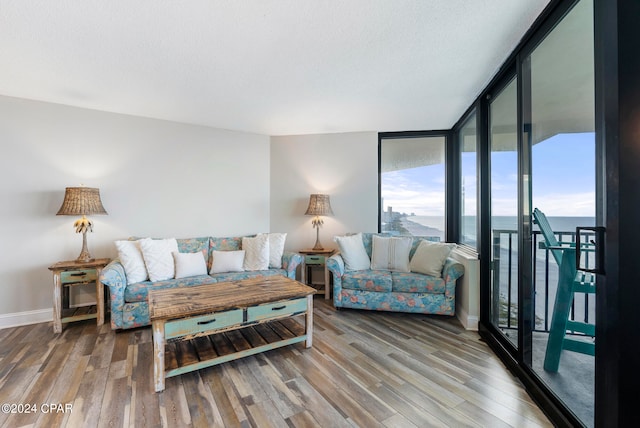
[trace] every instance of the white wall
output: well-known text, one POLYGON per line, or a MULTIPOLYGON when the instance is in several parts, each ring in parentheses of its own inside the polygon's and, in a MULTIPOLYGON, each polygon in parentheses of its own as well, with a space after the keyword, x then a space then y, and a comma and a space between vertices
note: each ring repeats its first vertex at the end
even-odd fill
POLYGON ((376 232, 378 224, 378 132, 351 133, 271 137, 271 232, 288 231, 286 248, 291 251, 314 247, 316 232, 311 223, 312 217, 304 215, 311 193, 326 193, 330 195, 334 217, 324 217, 324 225, 320 231, 320 240, 325 248, 337 248, 331 237, 349 232, 376 232))
POLYGON ((75 259, 81 250, 81 235, 75 233, 72 225, 76 218, 55 215, 61 204, 65 187, 84 185, 99 188, 108 216, 93 216, 94 232, 87 235, 89 249, 94 257, 115 257, 113 241, 133 235, 163 237, 234 236, 269 231, 270 181, 270 137, 89 110, 0 96, 0 258, 0 328, 21 321, 50 320, 52 311, 52 276, 46 267, 58 261, 75 259))
POLYGON ((451 255, 452 258, 463 264, 465 271, 463 276, 458 280, 456 294, 456 315, 464 327, 469 330, 478 330, 478 326, 480 318, 480 298, 479 285, 480 271, 478 254, 474 251, 461 248, 457 248, 451 255))
MULTIPOLYGON (((93 216, 94 232, 87 235, 89 248, 94 257, 116 257, 113 240, 136 236, 173 237, 235 236, 267 231, 288 233, 286 249, 292 251, 313 247, 315 232, 310 217, 304 215, 311 192, 330 194, 334 217, 325 217, 320 233, 321 241, 326 248, 337 248, 332 236, 353 232, 376 232, 378 224, 378 133, 372 132, 271 137, 89 110, 0 96, 0 258, 0 328, 18 324, 51 320, 52 311, 52 276, 46 267, 58 261, 75 259, 81 250, 81 235, 75 233, 72 225, 76 218, 55 215, 61 204, 65 187, 83 185, 99 188, 108 216, 93 216)), ((88 299, 94 298, 91 290, 85 290, 88 299)))

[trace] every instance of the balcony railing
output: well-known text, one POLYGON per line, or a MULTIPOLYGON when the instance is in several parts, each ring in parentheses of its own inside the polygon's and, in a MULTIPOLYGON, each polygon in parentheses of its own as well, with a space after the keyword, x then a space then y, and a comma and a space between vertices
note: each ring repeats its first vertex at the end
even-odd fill
MULTIPOLYGON (((494 295, 493 301, 494 319, 500 328, 513 329, 517 327, 518 304, 518 283, 517 230, 494 229, 493 234, 493 291, 499 295, 497 300, 494 295)), ((539 231, 534 231, 533 235, 532 254, 534 265, 532 276, 534 295, 532 303, 535 316, 534 331, 543 332, 549 331, 555 298, 558 276, 558 267, 549 250, 539 244, 545 241, 539 231)), ((578 294, 573 301, 570 319, 593 323, 595 319, 595 301, 587 295, 578 294)), ((576 232, 556 232, 557 239, 562 242, 576 242, 576 232)), ((593 235, 585 234, 580 236, 581 242, 589 242, 593 235)), ((586 268, 593 264, 593 260, 585 259, 586 268)))

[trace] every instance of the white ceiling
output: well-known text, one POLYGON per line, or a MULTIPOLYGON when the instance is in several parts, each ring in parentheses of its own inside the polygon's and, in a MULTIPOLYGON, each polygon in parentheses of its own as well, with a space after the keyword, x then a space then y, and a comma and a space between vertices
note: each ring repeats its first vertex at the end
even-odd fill
POLYGON ((0 0, 0 94, 107 111, 270 135, 283 135, 362 131, 394 131, 450 128, 478 95, 550 0, 149 0, 0 0))

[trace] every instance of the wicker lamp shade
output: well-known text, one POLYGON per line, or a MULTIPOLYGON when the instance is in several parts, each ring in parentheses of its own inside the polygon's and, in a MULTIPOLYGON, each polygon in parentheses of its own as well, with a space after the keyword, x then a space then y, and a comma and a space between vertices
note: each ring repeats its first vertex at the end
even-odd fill
POLYGON ((67 187, 62 205, 56 215, 84 215, 101 214, 106 215, 107 213, 104 207, 103 207, 98 188, 78 187, 67 187))
POLYGON ((334 215, 331 207, 329 195, 323 194, 311 194, 308 207, 304 215, 324 216, 329 215, 334 215))
POLYGON ((83 233, 83 244, 81 252, 76 261, 79 262, 89 262, 94 260, 87 248, 86 231, 92 231, 93 223, 85 215, 100 214, 106 215, 107 213, 102 204, 100 196, 99 189, 95 188, 79 187, 67 187, 62 205, 56 215, 79 215, 83 216, 74 223, 76 233, 83 233))
POLYGON ((323 221, 320 216, 334 215, 331 207, 329 195, 323 194, 311 194, 308 207, 304 215, 311 215, 316 216, 312 221, 313 228, 316 228, 316 242, 313 248, 315 250, 322 250, 324 249, 319 240, 319 229, 322 224, 323 226, 323 221))

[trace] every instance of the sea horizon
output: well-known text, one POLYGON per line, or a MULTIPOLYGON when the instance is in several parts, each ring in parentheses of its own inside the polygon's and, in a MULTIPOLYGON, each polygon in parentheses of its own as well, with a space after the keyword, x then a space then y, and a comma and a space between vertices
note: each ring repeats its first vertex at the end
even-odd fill
MULTIPOLYGON (((415 227, 416 231, 420 231, 423 233, 411 233, 416 235, 437 236, 444 240, 445 228, 445 218, 441 216, 410 215, 403 218, 404 222, 410 222, 425 227, 426 229, 415 227)), ((557 232, 575 233, 576 227, 591 227, 595 225, 595 216, 548 216, 547 218, 553 230, 557 232)), ((493 229, 498 230, 517 230, 517 216, 492 216, 493 229)), ((475 242, 476 236, 468 232, 475 230, 476 220, 476 216, 463 216, 464 227, 463 229, 467 234, 467 238, 475 242)), ((539 229, 534 225, 534 231, 539 229)))

